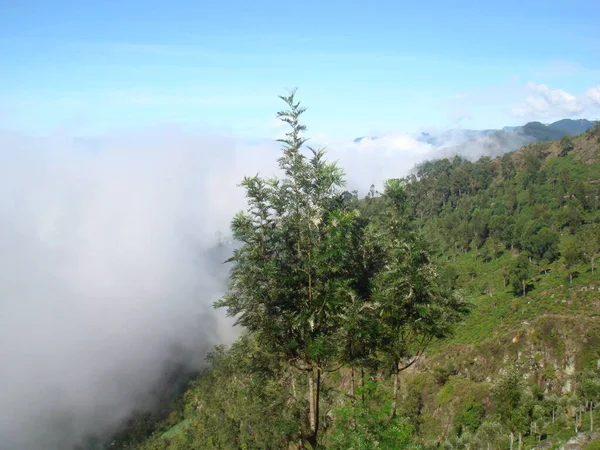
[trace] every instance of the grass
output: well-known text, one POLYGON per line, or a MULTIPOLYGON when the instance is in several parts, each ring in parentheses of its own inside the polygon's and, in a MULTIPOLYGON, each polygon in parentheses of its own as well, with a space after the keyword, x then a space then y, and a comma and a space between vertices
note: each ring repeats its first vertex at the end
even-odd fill
POLYGON ((511 264, 513 257, 507 250, 501 257, 486 263, 479 260, 477 254, 472 251, 457 257, 451 264, 462 275, 458 281, 459 285, 466 293, 473 306, 471 312, 457 328, 454 335, 450 340, 432 347, 433 352, 439 351, 448 345, 457 344, 477 344, 489 339, 494 339, 520 327, 542 315, 581 315, 589 317, 599 316, 598 303, 600 296, 597 290, 600 285, 600 271, 596 271, 592 274, 587 264, 581 263, 575 268, 578 274, 570 285, 567 273, 558 261, 550 265, 548 274, 539 274, 533 279, 532 288, 525 297, 515 296, 510 285, 505 288, 502 273, 503 267, 511 264), (591 285, 595 287, 594 291, 586 289, 591 285), (470 273, 475 276, 464 275, 470 273))
POLYGON ((600 450, 600 440, 595 440, 587 444, 583 447, 583 450, 600 450))
POLYGON ((184 430, 188 425, 189 423, 189 419, 184 419, 184 420, 178 423, 166 431, 161 435, 161 438, 166 439, 175 437, 182 434, 184 430))

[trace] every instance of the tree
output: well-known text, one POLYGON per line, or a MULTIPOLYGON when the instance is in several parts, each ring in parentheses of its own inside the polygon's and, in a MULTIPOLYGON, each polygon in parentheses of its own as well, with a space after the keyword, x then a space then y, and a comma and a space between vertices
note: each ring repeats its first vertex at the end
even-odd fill
POLYGON ((505 289, 508 285, 510 281, 512 274, 512 268, 508 263, 507 265, 506 263, 501 266, 500 270, 503 280, 503 286, 505 289))
POLYGON ((535 266, 530 261, 530 255, 526 252, 521 252, 516 259, 511 271, 511 277, 514 291, 521 294, 522 296, 526 296, 529 282, 535 273, 535 266))
POLYGON ((485 409, 481 403, 471 401, 464 404, 461 411, 454 417, 454 426, 456 427, 459 438, 464 431, 475 432, 482 422, 485 415, 485 409))
POLYGON ((538 262, 539 272, 545 274, 543 275, 547 275, 550 270, 550 266, 551 262, 550 261, 546 259, 543 259, 538 262))
POLYGON ((560 240, 558 233, 544 226, 532 237, 526 250, 530 251, 536 260, 546 259, 551 262, 557 259, 559 255, 558 245, 560 240))
POLYGON ((569 136, 565 136, 560 140, 559 144, 561 149, 560 156, 563 157, 565 156, 574 149, 574 145, 572 140, 569 136))
POLYGON ((495 259, 502 254, 503 248, 501 244, 494 238, 491 237, 486 240, 485 244, 481 247, 481 255, 484 262, 489 262, 495 259))
POLYGON ((471 219, 472 233, 473 237, 472 241, 475 247, 476 252, 477 251, 486 238, 488 233, 488 223, 489 217, 484 213, 478 209, 473 212, 471 219))
POLYGON ((587 404, 589 411, 590 427, 590 431, 593 431, 593 415, 594 403, 600 400, 600 375, 597 370, 588 369, 581 372, 578 377, 578 391, 583 401, 587 404))
POLYGON ((569 281, 571 285, 573 279, 574 271, 575 266, 580 262, 581 252, 576 242, 571 239, 564 244, 561 252, 562 254, 563 264, 569 275, 569 281))
POLYGON ((580 244, 580 248, 583 256, 589 261, 591 268, 591 272, 593 273, 595 269, 595 261, 600 254, 600 224, 590 224, 583 227, 577 237, 577 240, 580 244))
POLYGON ((453 326, 467 311, 467 305, 463 298, 454 291, 445 289, 438 277, 437 270, 432 261, 425 241, 411 230, 406 215, 406 200, 403 183, 399 180, 391 179, 386 182, 383 195, 388 208, 387 214, 383 216, 378 236, 385 253, 385 266, 376 276, 374 282, 374 309, 377 313, 380 325, 380 348, 386 362, 390 364, 394 380, 393 401, 391 415, 396 416, 400 372, 409 367, 422 355, 426 347, 433 339, 442 338, 449 334, 453 326))
POLYGON ((513 369, 501 377, 493 389, 492 394, 494 405, 504 425, 508 427, 511 433, 510 438, 510 448, 513 449, 514 439, 514 433, 520 431, 524 421, 523 412, 523 406, 525 394, 525 388, 522 376, 517 369, 513 369))
POLYGON ((535 184, 539 175, 540 170, 542 165, 542 157, 541 153, 537 147, 533 147, 528 149, 524 154, 524 170, 528 176, 523 178, 523 187, 527 187, 531 184, 535 184))
POLYGON ((469 244, 470 244, 472 235, 471 231, 471 227, 469 225, 468 221, 465 220, 460 223, 456 229, 455 233, 457 241, 461 247, 461 248, 465 254, 468 250, 469 244))
POLYGON ((502 156, 501 161, 501 171, 502 175, 505 180, 511 180, 514 176, 516 171, 514 163, 512 154, 507 153, 502 156))
MULTIPOLYGON (((352 265, 351 269, 356 275, 353 280, 351 286, 356 295, 352 296, 344 314, 341 332, 342 336, 340 340, 342 347, 340 357, 340 362, 349 365, 351 370, 351 394, 354 402, 356 380, 355 368, 360 368, 362 397, 364 404, 364 368, 375 368, 377 364, 376 352, 378 348, 378 325, 377 319, 369 305, 372 292, 372 280, 383 264, 381 248, 373 238, 373 233, 366 234, 367 229, 373 224, 364 218, 368 215, 364 213, 355 223, 356 227, 361 227, 360 231, 353 234, 357 238, 349 251, 353 254, 350 259, 352 265)), ((367 205, 366 212, 376 217, 378 213, 371 205, 367 205)))
POLYGON ((288 124, 292 130, 280 141, 283 145, 283 154, 278 160, 284 178, 263 179, 259 175, 244 178, 242 185, 245 189, 249 206, 247 211, 236 214, 231 226, 234 238, 242 244, 229 260, 232 264, 229 291, 215 306, 227 308, 227 312, 265 347, 308 376, 308 432, 305 436, 312 446, 316 446, 319 428, 319 409, 322 371, 336 355, 336 345, 345 311, 353 295, 352 284, 355 276, 351 251, 362 228, 355 225, 359 215, 356 211, 340 206, 343 172, 333 163, 328 163, 324 158, 325 150, 310 148, 308 157, 300 151, 307 140, 300 135, 307 128, 298 121, 305 109, 295 99, 295 89, 286 96, 279 96, 289 108, 278 113, 279 119, 288 124))

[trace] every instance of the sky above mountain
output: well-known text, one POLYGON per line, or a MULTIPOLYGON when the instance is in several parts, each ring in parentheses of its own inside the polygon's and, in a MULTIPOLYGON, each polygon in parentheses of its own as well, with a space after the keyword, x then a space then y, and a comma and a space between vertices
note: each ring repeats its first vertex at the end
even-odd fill
POLYGON ((275 132, 274 112, 281 108, 277 95, 297 85, 302 101, 310 107, 305 117, 313 136, 340 139, 433 127, 496 128, 535 120, 550 121, 566 117, 600 118, 600 32, 597 25, 600 9, 598 1, 534 1, 488 2, 359 2, 189 1, 71 2, 7 1, 0 8, 0 127, 40 132, 66 128, 76 134, 97 134, 109 129, 138 127, 156 123, 222 131, 248 137, 271 137, 275 132))

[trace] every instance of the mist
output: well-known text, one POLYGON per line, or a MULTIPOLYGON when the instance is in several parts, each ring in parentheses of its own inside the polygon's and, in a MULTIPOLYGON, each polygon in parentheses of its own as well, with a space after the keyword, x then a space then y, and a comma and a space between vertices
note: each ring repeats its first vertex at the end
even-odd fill
MULTIPOLYGON (((156 390, 172 366, 188 372, 203 368, 205 353, 216 344, 232 342, 239 331, 232 328, 232 320, 211 306, 226 290, 227 267, 223 263, 229 248, 218 249, 217 244, 228 232, 232 215, 245 207, 244 193, 238 186, 244 175, 276 173, 277 143, 250 143, 229 136, 193 135, 174 128, 159 128, 106 135, 98 140, 75 139, 67 131, 43 137, 9 132, 0 132, 0 224, 0 360, 0 450, 70 449, 89 434, 110 432, 134 410, 152 408, 156 401, 156 390)), ((379 186, 387 178, 404 176, 419 162, 445 155, 444 147, 422 142, 407 133, 375 140, 328 143, 328 157, 338 161, 347 174, 348 188, 364 195, 372 184, 379 186)))
POLYGON ((489 132, 458 129, 428 134, 425 140, 422 134, 392 133, 377 137, 365 137, 349 142, 335 142, 328 146, 328 156, 339 162, 346 172, 349 190, 358 190, 359 195, 365 195, 372 184, 379 189, 387 178, 403 177, 414 171, 415 166, 426 160, 435 160, 445 158, 452 158, 456 155, 475 161, 484 156, 494 158, 533 142, 532 138, 515 131, 495 133, 493 129, 489 132))
POLYGON ((227 138, 190 137, 172 130, 109 137, 98 150, 65 136, 36 137, 4 133, 0 140, 0 176, 3 188, 0 192, 0 353, 0 432, 2 449, 69 449, 88 433, 112 429, 134 409, 153 407, 153 391, 169 364, 185 364, 190 371, 202 367, 204 355, 215 343, 228 342, 236 335, 230 322, 212 308, 211 304, 224 292, 226 269, 210 250, 217 244, 217 233, 227 231, 232 209, 242 207, 243 196, 234 194, 237 175, 234 142, 227 138))

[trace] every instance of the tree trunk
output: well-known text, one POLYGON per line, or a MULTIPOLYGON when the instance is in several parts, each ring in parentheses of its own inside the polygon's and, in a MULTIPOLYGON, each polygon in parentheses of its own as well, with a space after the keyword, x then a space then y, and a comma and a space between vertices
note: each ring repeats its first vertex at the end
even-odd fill
POLYGON ((555 422, 555 408, 552 408, 552 424, 556 423, 555 422))
POLYGON ((295 378, 294 373, 292 368, 291 377, 291 384, 293 397, 296 401, 297 398, 297 395, 295 382, 295 378))
POLYGON ((356 430, 356 426, 357 422, 356 417, 356 406, 355 385, 355 370, 353 366, 351 368, 351 400, 353 408, 352 409, 353 416, 352 421, 352 429, 356 430))
POLYGON ((316 387, 315 398, 315 435, 314 439, 317 444, 317 438, 319 426, 320 397, 321 379, 321 373, 319 367, 316 370, 316 384, 315 389, 316 387))
POLYGON ((365 381, 364 368, 361 367, 361 399, 363 406, 365 403, 365 381))
POLYGON ((399 387, 399 372, 398 368, 399 364, 398 362, 395 366, 394 370, 394 374, 393 395, 392 406, 391 417, 394 418, 396 417, 397 407, 397 403, 399 387))
POLYGON ((521 450, 522 448, 522 434, 523 433, 519 432, 518 441, 519 442, 518 446, 518 450, 521 450))
POLYGON ((514 434, 511 430, 510 437, 510 450, 513 450, 514 446, 514 434))
POLYGON ((310 435, 307 440, 313 448, 316 448, 318 434, 319 420, 319 407, 320 385, 320 371, 318 368, 314 368, 308 372, 309 376, 309 415, 310 435))
POLYGON ((522 280, 522 290, 523 296, 526 296, 526 280, 522 280))
POLYGON ((594 401, 590 402, 590 432, 593 432, 593 402, 594 401))
POLYGON ((569 273, 570 284, 572 284, 572 280, 573 276, 572 272, 569 273))
POLYGON ((315 419, 314 421, 315 413, 314 415, 315 410, 315 406, 314 385, 314 377, 313 372, 311 369, 307 372, 308 376, 308 387, 309 393, 308 391, 309 401, 309 422, 311 434, 315 428, 315 419))

